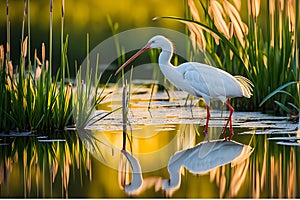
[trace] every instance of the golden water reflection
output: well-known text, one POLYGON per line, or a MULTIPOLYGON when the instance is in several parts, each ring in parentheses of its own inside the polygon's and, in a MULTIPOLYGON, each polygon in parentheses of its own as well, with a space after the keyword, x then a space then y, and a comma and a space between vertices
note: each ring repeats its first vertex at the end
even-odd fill
MULTIPOLYGON (((93 131, 73 133, 64 133, 56 135, 63 140, 44 142, 41 138, 33 137, 0 137, 0 197, 88 197, 92 198, 113 197, 117 198, 130 196, 143 197, 164 197, 217 198, 221 197, 232 198, 295 198, 300 197, 299 185, 300 181, 299 166, 299 147, 279 145, 275 141, 267 140, 274 135, 257 135, 237 134, 250 130, 237 128, 233 140, 244 145, 252 147, 251 155, 236 163, 232 162, 218 166, 203 174, 195 175, 185 168, 180 169, 181 182, 179 188, 171 193, 163 191, 163 181, 169 179, 168 164, 171 156, 178 152, 193 148, 198 144, 206 140, 202 133, 203 126, 185 124, 175 125, 152 125, 132 127, 132 134, 129 134, 126 152, 130 153, 126 156, 121 152, 122 142, 120 130, 105 131, 101 135, 101 131, 93 131), (140 164, 140 176, 134 179, 143 181, 136 185, 138 190, 133 189, 125 191, 127 186, 133 181, 132 168, 128 161, 130 155, 140 164), (119 165, 122 155, 124 165, 119 165), (118 172, 123 167, 123 174, 118 172)), ((222 131, 222 127, 211 127, 209 137, 211 141, 218 140, 217 135, 222 131)))
POLYGON ((89 153, 86 150, 76 134, 68 133, 63 135, 64 139, 55 140, 36 137, 17 137, 13 138, 7 137, 1 139, 1 143, 5 141, 5 145, 0 145, 0 177, 1 197, 69 197, 69 187, 70 177, 76 169, 82 175, 77 178, 82 179, 84 172, 91 180, 92 176, 92 166, 89 153))
MULTIPOLYGON (((120 157, 125 162, 129 160, 128 156, 130 155, 136 159, 140 166, 141 173, 138 178, 129 163, 123 164, 121 168, 123 169, 122 173, 118 175, 118 180, 111 180, 123 191, 125 196, 152 197, 163 197, 169 195, 173 197, 200 197, 204 198, 225 197, 289 197, 299 197, 299 193, 296 189, 300 178, 297 168, 297 156, 299 153, 299 148, 279 145, 272 141, 267 140, 268 135, 248 135, 246 134, 238 135, 238 132, 243 132, 249 130, 238 128, 235 129, 236 135, 232 138, 240 143, 248 145, 252 147, 252 154, 236 163, 232 162, 215 168, 204 174, 196 175, 185 169, 181 170, 182 181, 179 188, 173 192, 165 192, 163 189, 163 180, 169 179, 169 174, 167 170, 167 164, 171 156, 178 151, 185 150, 193 147, 198 143, 206 140, 202 133, 203 126, 180 124, 182 125, 140 125, 137 127, 132 127, 131 137, 128 137, 128 143, 126 152, 129 152, 126 159, 121 151, 122 143, 121 130, 105 131, 101 135, 99 131, 92 131, 97 136, 105 137, 106 144, 111 144, 114 148, 114 155, 110 150, 108 155, 104 151, 100 154, 108 156, 105 160, 116 159, 112 167, 117 170, 120 166, 120 157), (130 186, 131 182, 135 180, 139 180, 136 189, 126 190, 126 186, 130 186)), ((222 129, 221 127, 211 127, 208 139, 212 140, 217 139, 222 129)), ((97 160, 103 162, 103 157, 97 160)))

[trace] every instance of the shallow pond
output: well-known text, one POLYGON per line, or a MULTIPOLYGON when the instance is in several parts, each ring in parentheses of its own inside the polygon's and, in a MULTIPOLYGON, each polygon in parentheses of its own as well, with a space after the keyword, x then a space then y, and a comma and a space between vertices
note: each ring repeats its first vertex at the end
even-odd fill
MULTIPOLYGON (((234 112, 233 117, 233 125, 235 134, 231 141, 225 141, 220 134, 225 123, 228 112, 221 106, 212 107, 209 132, 206 136, 202 133, 206 118, 206 112, 204 108, 184 106, 185 100, 180 92, 171 101, 164 101, 165 95, 158 93, 148 112, 148 101, 143 101, 145 93, 141 92, 132 97, 128 117, 126 151, 122 151, 123 139, 122 112, 118 111, 83 130, 59 132, 46 137, 47 133, 30 133, 21 135, 9 136, 2 134, 0 138, 0 191, 1 197, 87 197, 92 198, 115 197, 174 197, 207 198, 230 197, 246 198, 267 197, 300 197, 299 185, 300 181, 299 164, 300 146, 300 134, 297 130, 297 124, 290 122, 284 117, 276 117, 255 112, 234 112)), ((115 95, 102 104, 96 115, 121 105, 120 99, 115 95)))

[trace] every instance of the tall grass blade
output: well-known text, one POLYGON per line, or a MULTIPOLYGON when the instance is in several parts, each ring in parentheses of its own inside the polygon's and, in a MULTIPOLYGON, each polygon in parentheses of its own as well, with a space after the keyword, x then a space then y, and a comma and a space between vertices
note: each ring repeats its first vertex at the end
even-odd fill
POLYGON ((293 82, 289 82, 281 86, 266 96, 259 105, 260 106, 261 106, 267 101, 275 95, 280 92, 285 88, 293 84, 297 84, 297 82, 295 81, 291 81, 293 82))

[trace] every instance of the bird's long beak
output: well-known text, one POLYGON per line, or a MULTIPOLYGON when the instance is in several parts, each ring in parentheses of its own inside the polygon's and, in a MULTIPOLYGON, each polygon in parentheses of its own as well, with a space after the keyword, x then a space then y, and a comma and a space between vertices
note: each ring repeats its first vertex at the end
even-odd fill
POLYGON ((148 43, 146 46, 141 49, 129 59, 116 71, 114 75, 116 76, 120 71, 124 68, 131 62, 141 54, 147 50, 150 49, 150 45, 152 44, 148 43))

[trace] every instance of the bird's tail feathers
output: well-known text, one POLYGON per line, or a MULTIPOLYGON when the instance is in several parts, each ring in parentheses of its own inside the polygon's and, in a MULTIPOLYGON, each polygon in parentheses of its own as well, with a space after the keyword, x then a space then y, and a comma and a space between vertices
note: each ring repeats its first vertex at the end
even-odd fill
POLYGON ((239 82, 242 89, 243 95, 245 97, 250 98, 252 95, 254 85, 253 84, 250 80, 242 76, 234 76, 238 82, 239 82))

